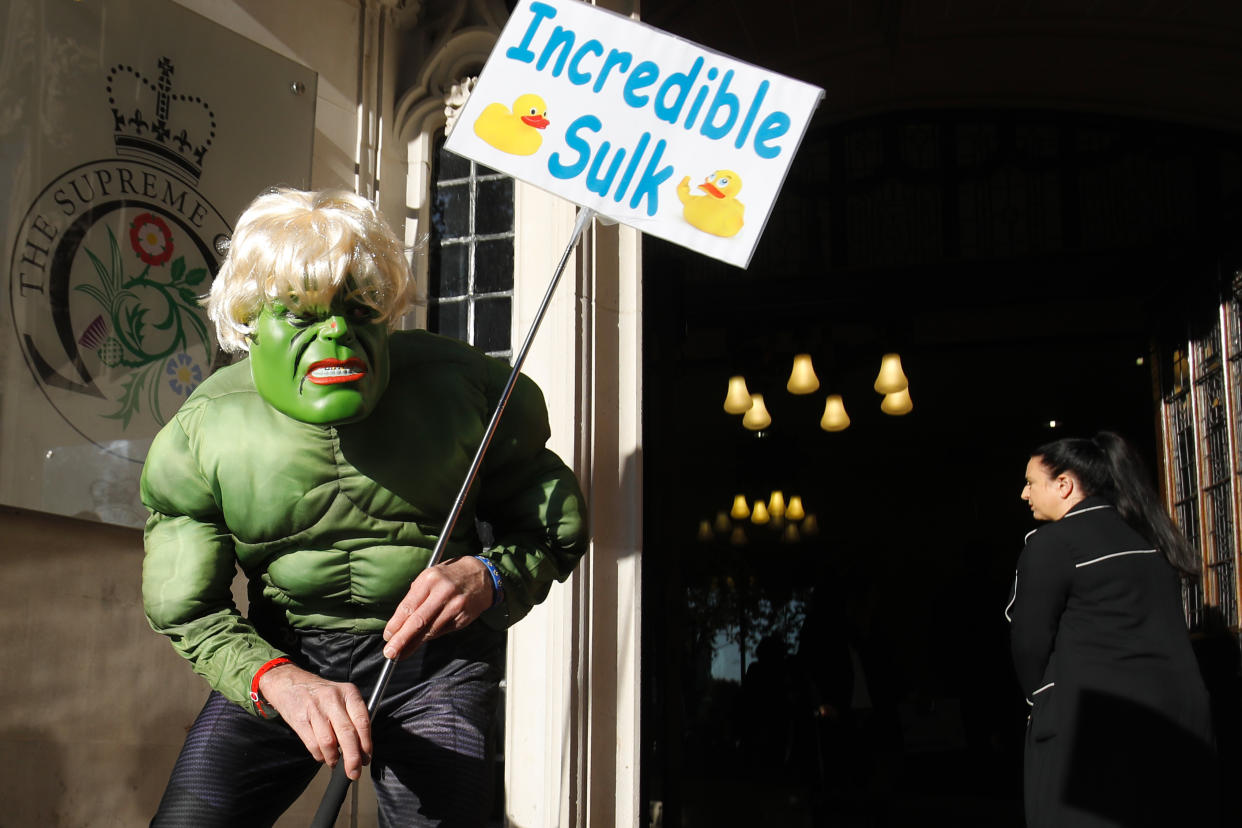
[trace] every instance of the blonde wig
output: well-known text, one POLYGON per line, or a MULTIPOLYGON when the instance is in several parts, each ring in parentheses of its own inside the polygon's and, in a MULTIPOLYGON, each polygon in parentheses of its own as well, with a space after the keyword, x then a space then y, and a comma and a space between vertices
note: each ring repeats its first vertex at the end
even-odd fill
POLYGON ((229 352, 247 351, 252 325, 264 307, 275 302, 294 307, 327 308, 344 287, 351 298, 370 306, 380 315, 376 319, 392 328, 417 300, 415 284, 402 244, 371 202, 346 190, 305 191, 277 187, 258 196, 240 216, 226 258, 204 302, 222 348, 229 352))

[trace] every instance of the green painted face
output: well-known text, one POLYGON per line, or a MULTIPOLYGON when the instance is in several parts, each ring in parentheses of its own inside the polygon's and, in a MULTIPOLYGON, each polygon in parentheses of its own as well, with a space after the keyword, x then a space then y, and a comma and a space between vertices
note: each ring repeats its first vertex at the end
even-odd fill
POLYGON ((375 321, 376 314, 369 306, 337 296, 329 308, 301 308, 276 304, 265 306, 257 319, 249 350, 252 374, 257 390, 270 405, 295 420, 318 425, 337 425, 360 420, 370 413, 386 389, 389 379, 388 326, 375 321))

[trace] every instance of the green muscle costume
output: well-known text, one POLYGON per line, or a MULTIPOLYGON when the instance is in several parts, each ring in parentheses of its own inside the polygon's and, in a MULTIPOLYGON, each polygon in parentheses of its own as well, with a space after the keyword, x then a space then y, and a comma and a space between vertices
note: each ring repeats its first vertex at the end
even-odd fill
MULTIPOLYGON (((263 619, 262 626, 378 634, 427 562, 508 377, 510 367, 458 342, 421 331, 394 333, 389 340, 392 378, 374 410, 360 422, 332 427, 299 422, 275 410, 256 390, 247 359, 210 376, 155 438, 142 475, 142 500, 153 513, 147 525, 143 589, 147 618, 212 686, 232 701, 255 713, 249 694, 252 676, 262 664, 285 653, 261 636, 251 619, 263 619), (238 564, 249 579, 249 617, 241 615, 231 598, 231 583, 238 564)), ((492 524, 496 542, 485 554, 502 572, 506 599, 479 619, 500 630, 518 620, 545 597, 553 580, 564 581, 587 547, 584 498, 571 471, 544 445, 550 433, 542 395, 533 381, 520 377, 445 553, 445 559, 481 552, 474 516, 492 524)))

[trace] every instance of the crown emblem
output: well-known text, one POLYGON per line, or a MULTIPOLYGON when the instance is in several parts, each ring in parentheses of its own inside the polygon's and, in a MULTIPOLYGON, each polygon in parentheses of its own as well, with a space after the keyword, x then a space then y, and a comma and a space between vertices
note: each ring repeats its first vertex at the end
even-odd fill
POLYGON ((130 65, 116 64, 107 74, 107 94, 114 120, 114 143, 118 155, 129 157, 142 157, 163 169, 196 184, 201 176, 203 160, 215 136, 215 116, 207 102, 198 97, 172 93, 174 66, 170 58, 162 56, 158 63, 158 79, 152 80, 130 65), (131 111, 123 111, 118 103, 116 90, 118 85, 132 82, 136 83, 136 103, 131 111))

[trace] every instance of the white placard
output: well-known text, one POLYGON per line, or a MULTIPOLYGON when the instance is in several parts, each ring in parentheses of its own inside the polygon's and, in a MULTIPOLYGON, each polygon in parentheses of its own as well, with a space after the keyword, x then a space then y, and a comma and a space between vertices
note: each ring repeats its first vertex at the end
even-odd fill
POLYGON ((606 217, 743 268, 749 263, 795 151, 824 90, 740 61, 579 0, 523 0, 516 6, 446 144, 448 149, 592 209, 606 217))

